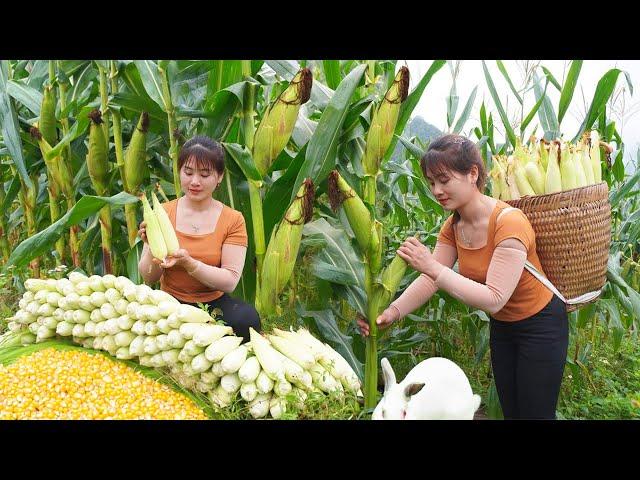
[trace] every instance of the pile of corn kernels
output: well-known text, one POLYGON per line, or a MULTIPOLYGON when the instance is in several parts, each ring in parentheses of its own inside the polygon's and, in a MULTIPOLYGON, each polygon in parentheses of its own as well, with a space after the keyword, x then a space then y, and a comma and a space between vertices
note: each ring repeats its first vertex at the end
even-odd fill
POLYGON ((206 415, 187 397, 176 392, 168 386, 149 378, 121 363, 108 359, 103 355, 71 350, 65 351, 48 348, 20 358, 8 366, 0 366, 0 419, 172 419, 207 419, 206 415))

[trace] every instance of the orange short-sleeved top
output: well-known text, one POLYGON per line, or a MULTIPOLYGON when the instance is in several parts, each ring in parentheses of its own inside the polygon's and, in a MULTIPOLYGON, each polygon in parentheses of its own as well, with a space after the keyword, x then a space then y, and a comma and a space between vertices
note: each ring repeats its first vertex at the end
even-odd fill
MULTIPOLYGON (((525 247, 527 251, 527 260, 533 264, 540 272, 544 273, 536 250, 536 242, 534 230, 526 216, 519 210, 513 212, 505 213, 495 224, 500 211, 511 206, 499 199, 489 219, 487 242, 485 246, 478 248, 473 248, 466 247, 458 242, 452 224, 453 216, 449 217, 445 222, 438 237, 438 241, 455 247, 458 255, 459 273, 464 276, 480 283, 485 284, 488 269, 495 247, 505 239, 512 238, 519 240, 525 247)), ((525 269, 511 297, 502 309, 493 315, 494 319, 506 321, 515 321, 527 318, 539 312, 551 299, 554 294, 525 269)))
MULTIPOLYGON (((211 266, 220 267, 222 248, 223 244, 230 244, 244 246, 248 246, 248 239, 244 217, 241 212, 224 205, 217 222, 214 232, 202 234, 193 234, 181 232, 176 229, 176 214, 178 199, 162 204, 169 217, 176 232, 180 247, 186 249, 193 258, 211 266)), ((175 266, 164 270, 160 280, 161 289, 182 301, 193 303, 212 301, 222 296, 224 292, 213 290, 190 275, 181 266, 175 266)))

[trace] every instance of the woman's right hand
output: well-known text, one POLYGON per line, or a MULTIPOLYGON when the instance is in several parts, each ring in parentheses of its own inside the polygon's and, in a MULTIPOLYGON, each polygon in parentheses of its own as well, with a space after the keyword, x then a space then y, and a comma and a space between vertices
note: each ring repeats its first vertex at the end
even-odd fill
MULTIPOLYGON (((377 326, 382 329, 386 328, 399 318, 398 312, 396 308, 389 306, 378 317, 376 321, 377 326)), ((362 336, 369 336, 369 325, 367 320, 358 313, 356 320, 361 332, 362 336)))
POLYGON ((139 226, 138 234, 144 243, 148 243, 148 240, 146 234, 146 222, 144 221, 142 221, 139 226))

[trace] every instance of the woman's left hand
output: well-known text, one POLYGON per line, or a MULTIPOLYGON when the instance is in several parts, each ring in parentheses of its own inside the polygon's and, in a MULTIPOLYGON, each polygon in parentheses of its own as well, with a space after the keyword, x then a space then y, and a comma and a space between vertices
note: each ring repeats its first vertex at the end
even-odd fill
POLYGON ((443 267, 443 266, 433 258, 432 254, 428 247, 424 245, 415 237, 409 237, 399 248, 397 251, 398 255, 410 266, 416 271, 429 275, 432 279, 436 279, 443 267))
POLYGON ((186 249, 181 248, 176 251, 173 255, 168 255, 163 262, 159 265, 164 268, 170 268, 176 265, 184 267, 189 265, 193 260, 189 253, 186 249))

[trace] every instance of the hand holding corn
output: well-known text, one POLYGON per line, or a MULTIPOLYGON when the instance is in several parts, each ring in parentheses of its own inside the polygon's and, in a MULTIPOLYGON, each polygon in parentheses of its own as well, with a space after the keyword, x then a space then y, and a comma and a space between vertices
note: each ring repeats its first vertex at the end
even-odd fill
POLYGON ((154 263, 158 263, 161 267, 165 268, 170 268, 174 266, 180 266, 184 268, 188 271, 193 271, 196 267, 196 260, 192 258, 187 250, 182 248, 171 254, 167 255, 163 261, 154 258, 154 263))
MULTIPOLYGON (((379 329, 383 329, 386 328, 399 319, 398 312, 396 308, 389 306, 377 317, 376 322, 379 329)), ((356 321, 361 332, 362 336, 369 336, 369 325, 367 321, 364 317, 357 313, 356 321)))
POLYGON ((146 233, 146 222, 142 221, 139 226, 138 233, 141 239, 144 243, 148 244, 148 239, 146 233))
POLYGON ((433 258, 431 251, 416 238, 414 237, 409 237, 400 247, 397 251, 397 254, 410 266, 415 270, 430 276, 431 278, 435 279, 444 267, 433 258))

